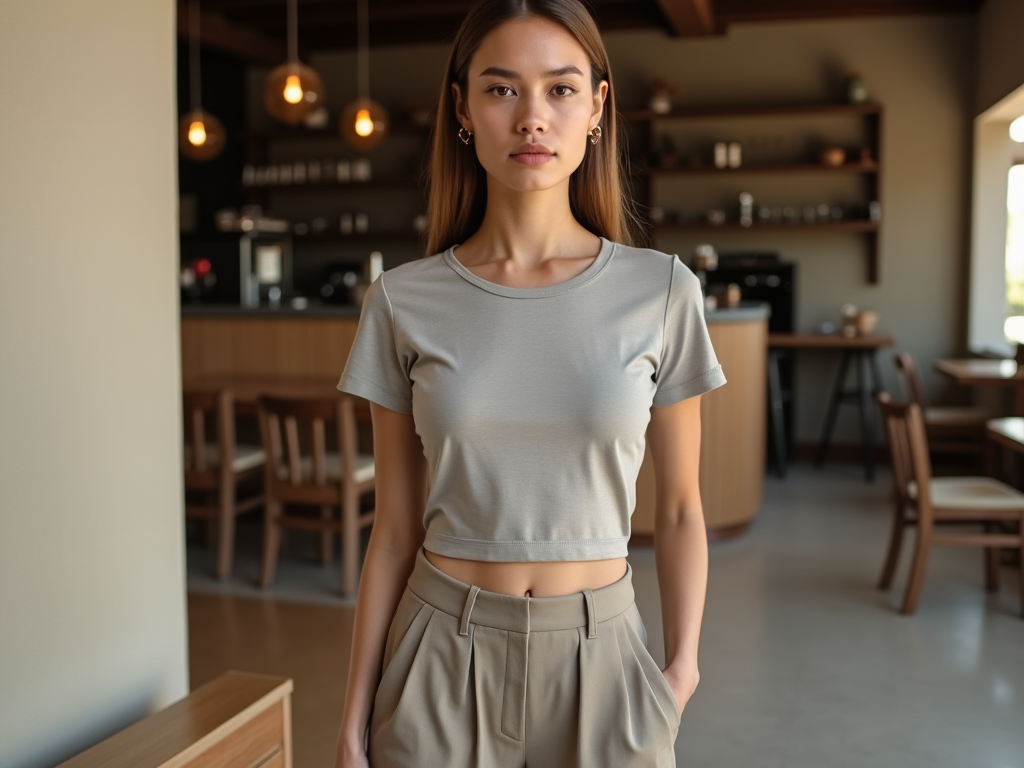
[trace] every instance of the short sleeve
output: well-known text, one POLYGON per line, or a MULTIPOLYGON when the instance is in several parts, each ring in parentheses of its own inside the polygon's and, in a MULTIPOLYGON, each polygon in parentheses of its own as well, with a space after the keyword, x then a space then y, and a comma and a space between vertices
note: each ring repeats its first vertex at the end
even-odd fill
POLYGON ((704 315, 703 299, 698 278, 674 255, 664 319, 664 332, 661 358, 654 377, 656 389, 653 399, 653 406, 666 406, 706 392, 725 384, 726 380, 711 343, 704 315))
POLYGON ((406 414, 412 414, 411 382, 399 356, 396 342, 393 309, 385 289, 382 272, 368 287, 364 295, 356 333, 346 364, 337 388, 372 401, 392 410, 406 414))

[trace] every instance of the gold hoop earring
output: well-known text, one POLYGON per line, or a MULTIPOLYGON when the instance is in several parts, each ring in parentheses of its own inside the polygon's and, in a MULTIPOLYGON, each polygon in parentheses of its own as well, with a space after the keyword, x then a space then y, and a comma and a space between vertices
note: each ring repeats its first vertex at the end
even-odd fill
POLYGON ((602 134, 602 130, 600 125, 596 125, 592 130, 588 132, 588 135, 592 144, 596 144, 600 139, 602 134))
POLYGON ((472 140, 472 132, 467 130, 463 125, 459 130, 457 134, 462 141, 465 145, 469 145, 472 140), (463 136, 463 132, 465 132, 466 136, 463 136))

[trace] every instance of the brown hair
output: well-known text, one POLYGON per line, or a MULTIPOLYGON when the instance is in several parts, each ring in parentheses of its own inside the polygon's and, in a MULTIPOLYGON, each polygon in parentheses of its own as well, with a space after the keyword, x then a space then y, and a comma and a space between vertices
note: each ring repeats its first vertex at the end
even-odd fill
POLYGON ((580 0, 479 0, 468 12, 456 34, 446 69, 437 106, 427 178, 428 192, 426 247, 425 256, 433 255, 465 240, 481 226, 486 208, 486 173, 471 148, 464 145, 456 135, 461 125, 457 119, 451 83, 459 83, 462 92, 466 94, 469 62, 485 36, 506 21, 527 17, 544 17, 559 23, 574 36, 586 53, 591 67, 591 86, 595 92, 602 78, 609 83, 602 120, 602 136, 598 143, 588 145, 584 158, 569 180, 570 211, 579 223, 594 234, 632 246, 642 228, 632 202, 623 192, 629 164, 624 152, 620 154, 616 107, 609 58, 594 19, 580 0))

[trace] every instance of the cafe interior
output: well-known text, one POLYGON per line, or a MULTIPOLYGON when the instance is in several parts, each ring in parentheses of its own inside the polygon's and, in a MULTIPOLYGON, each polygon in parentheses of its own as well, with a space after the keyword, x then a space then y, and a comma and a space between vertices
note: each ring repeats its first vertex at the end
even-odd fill
MULTIPOLYGON (((382 273, 424 256, 429 159, 446 57, 471 0, 93 0, 6 0, 0 7, 3 297, 0 301, 0 509, 0 766, 331 766, 344 704, 356 595, 375 508, 373 434, 368 401, 337 391, 368 286, 382 273)), ((701 281, 708 332, 729 383, 701 397, 700 487, 711 559, 700 646, 700 684, 683 712, 675 748, 678 765, 796 768, 889 766, 1024 768, 1024 305, 1024 1, 1012 0, 588 0, 611 59, 627 187, 643 222, 637 245, 676 255, 701 281)), ((654 471, 648 455, 638 473, 628 558, 652 656, 664 660, 654 529, 654 471)))

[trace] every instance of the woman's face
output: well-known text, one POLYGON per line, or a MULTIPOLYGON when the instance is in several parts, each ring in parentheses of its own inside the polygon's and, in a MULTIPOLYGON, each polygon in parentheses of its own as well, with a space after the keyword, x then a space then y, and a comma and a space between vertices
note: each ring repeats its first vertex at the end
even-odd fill
POLYGON ((596 92, 591 89, 591 67, 583 48, 563 26, 546 18, 529 17, 504 23, 486 36, 471 59, 468 70, 466 92, 461 94, 458 83, 452 85, 459 122, 473 133, 473 144, 463 149, 473 151, 489 175, 512 189, 524 191, 548 189, 564 181, 580 166, 589 145, 588 132, 600 122, 609 83, 602 79, 596 92), (538 152, 523 151, 532 148, 538 152))

